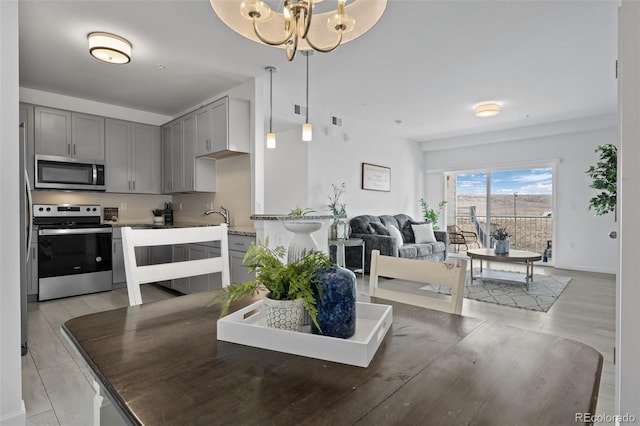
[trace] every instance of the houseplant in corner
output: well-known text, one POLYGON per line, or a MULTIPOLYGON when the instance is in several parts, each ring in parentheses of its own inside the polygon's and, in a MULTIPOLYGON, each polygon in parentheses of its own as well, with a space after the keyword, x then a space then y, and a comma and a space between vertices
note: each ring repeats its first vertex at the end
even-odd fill
POLYGON ((594 210, 596 215, 600 216, 610 212, 615 212, 617 199, 617 149, 615 145, 611 144, 606 144, 597 147, 596 152, 600 152, 599 160, 595 166, 590 166, 585 173, 593 180, 590 187, 597 191, 597 195, 589 200, 589 210, 594 210))
POLYGON ((447 201, 443 200, 438 203, 438 209, 430 208, 425 199, 421 198, 419 201, 421 205, 422 210, 424 219, 431 222, 433 225, 433 230, 438 230, 441 228, 437 224, 441 213, 444 207, 447 203, 447 201))
POLYGON ((233 284, 224 288, 211 300, 210 305, 224 300, 224 305, 221 312, 221 317, 227 313, 231 303, 249 296, 254 296, 268 289, 268 293, 263 302, 267 327, 298 331, 303 310, 307 311, 314 325, 320 329, 317 319, 317 303, 315 295, 322 293, 322 285, 316 275, 318 271, 328 268, 332 265, 327 254, 317 251, 308 252, 306 256, 286 264, 282 262, 287 251, 281 245, 274 248, 268 247, 268 239, 264 242, 252 243, 243 260, 251 272, 257 271, 256 278, 243 283, 233 284))
POLYGON ((501 227, 493 230, 491 236, 494 241, 494 250, 495 254, 509 254, 509 244, 510 246, 509 239, 510 235, 507 232, 506 228, 501 227))

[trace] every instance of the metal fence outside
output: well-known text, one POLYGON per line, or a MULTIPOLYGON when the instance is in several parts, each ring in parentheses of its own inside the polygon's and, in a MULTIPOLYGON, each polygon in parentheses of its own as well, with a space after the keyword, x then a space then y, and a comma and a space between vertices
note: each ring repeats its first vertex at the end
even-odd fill
MULTIPOLYGON (((553 217, 527 216, 490 216, 491 229, 502 227, 506 228, 510 236, 510 247, 514 249, 531 251, 543 254, 547 246, 547 241, 552 240, 553 217)), ((463 216, 456 216, 456 223, 461 229, 471 231, 477 232, 476 226, 469 215, 463 216)), ((486 216, 476 216, 479 226, 486 227, 486 216)))

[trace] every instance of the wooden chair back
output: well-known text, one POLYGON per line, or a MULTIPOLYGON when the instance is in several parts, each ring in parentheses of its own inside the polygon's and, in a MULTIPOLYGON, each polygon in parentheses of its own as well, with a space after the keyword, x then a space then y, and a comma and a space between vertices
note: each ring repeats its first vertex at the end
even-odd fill
POLYGON ((371 256, 371 263, 369 289, 370 296, 452 313, 461 314, 466 276, 467 261, 461 258, 451 259, 449 263, 432 262, 423 260, 411 259, 380 255, 379 250, 373 250, 371 256), (431 297, 426 290, 424 295, 383 288, 379 288, 379 277, 384 277, 420 283, 451 287, 451 297, 431 297))
POLYGON ((123 249, 126 277, 130 306, 141 305, 142 301, 140 286, 142 284, 215 273, 222 273, 222 287, 230 285, 230 274, 227 224, 222 224, 218 226, 211 226, 184 228, 152 229, 133 229, 129 227, 122 227, 122 233, 123 249), (220 257, 147 265, 137 265, 135 253, 135 247, 141 247, 210 242, 212 241, 220 241, 220 257))

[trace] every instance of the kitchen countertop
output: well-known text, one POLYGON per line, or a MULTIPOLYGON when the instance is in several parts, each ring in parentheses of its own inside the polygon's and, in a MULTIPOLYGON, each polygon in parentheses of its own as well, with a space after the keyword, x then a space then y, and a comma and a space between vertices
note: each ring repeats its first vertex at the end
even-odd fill
MULTIPOLYGON (((317 215, 309 214, 302 216, 295 216, 284 214, 256 214, 250 216, 250 220, 275 221, 295 221, 318 220, 325 220, 334 219, 334 216, 329 214, 323 215, 317 215)), ((346 218, 346 216, 342 216, 339 218, 346 218)))
MULTIPOLYGON (((174 222, 173 225, 169 225, 149 223, 127 223, 119 222, 117 223, 112 223, 112 227, 123 227, 127 226, 134 227, 166 228, 174 228, 197 227, 212 226, 212 224, 187 222, 174 222)), ((228 234, 231 235, 245 236, 256 237, 256 230, 249 226, 230 226, 228 229, 228 234)))

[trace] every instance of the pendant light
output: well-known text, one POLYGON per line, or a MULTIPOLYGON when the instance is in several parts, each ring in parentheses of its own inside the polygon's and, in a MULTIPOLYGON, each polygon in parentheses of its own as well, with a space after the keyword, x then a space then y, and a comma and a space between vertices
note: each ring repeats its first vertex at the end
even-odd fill
POLYGON ((302 127, 302 141, 308 142, 312 140, 312 126, 309 120, 309 60, 309 56, 313 54, 314 51, 308 50, 300 52, 306 57, 306 107, 305 111, 306 113, 306 117, 305 122, 302 127))
POLYGON ((269 127, 269 131, 266 137, 266 147, 269 149, 276 149, 276 136, 274 132, 273 134, 272 127, 272 110, 273 98, 272 77, 274 72, 276 72, 276 68, 272 66, 268 66, 264 68, 270 75, 270 106, 269 127))

